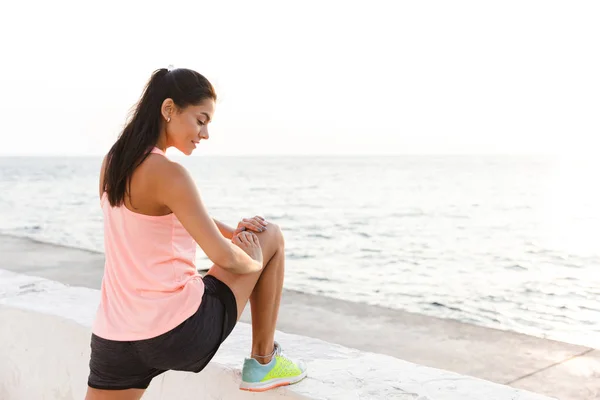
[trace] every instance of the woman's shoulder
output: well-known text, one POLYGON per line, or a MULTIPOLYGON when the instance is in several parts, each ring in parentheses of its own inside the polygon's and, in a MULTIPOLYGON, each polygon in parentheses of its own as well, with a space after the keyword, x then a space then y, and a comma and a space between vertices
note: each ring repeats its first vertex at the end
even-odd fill
MULTIPOLYGON (((171 160, 163 155, 154 153, 150 153, 144 160, 135 170, 131 177, 135 187, 139 184, 149 190, 168 190, 176 186, 183 184, 188 185, 194 182, 186 168, 177 162, 171 160)), ((108 161, 108 153, 103 159, 100 174, 100 181, 99 194, 101 199, 104 191, 104 179, 108 161)))
POLYGON ((154 193, 160 193, 164 194, 177 188, 181 185, 189 185, 194 181, 185 167, 179 163, 159 154, 151 153, 147 157, 136 170, 132 177, 134 184, 154 193))
POLYGON ((187 170, 179 163, 159 154, 151 153, 148 156, 140 166, 146 170, 145 172, 150 174, 154 177, 158 178, 171 179, 179 177, 183 174, 187 174, 187 170))

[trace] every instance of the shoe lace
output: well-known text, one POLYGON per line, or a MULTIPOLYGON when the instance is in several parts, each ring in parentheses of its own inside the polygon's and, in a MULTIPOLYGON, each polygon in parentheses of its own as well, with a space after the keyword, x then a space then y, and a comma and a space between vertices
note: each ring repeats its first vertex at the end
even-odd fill
POLYGON ((278 365, 280 369, 290 373, 296 371, 299 367, 298 363, 293 359, 285 355, 280 345, 275 341, 274 357, 277 356, 279 357, 279 361, 278 365))

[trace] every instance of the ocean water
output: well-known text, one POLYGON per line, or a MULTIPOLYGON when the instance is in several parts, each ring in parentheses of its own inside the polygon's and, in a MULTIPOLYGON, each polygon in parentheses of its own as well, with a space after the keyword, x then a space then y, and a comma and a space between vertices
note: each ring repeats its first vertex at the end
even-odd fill
MULTIPOLYGON (((600 164, 578 160, 517 156, 416 156, 364 157, 207 157, 175 158, 189 169, 212 216, 233 226, 242 217, 261 215, 283 227, 287 246, 287 289, 394 308, 596 347, 600 347, 600 191, 597 176, 600 164)), ((102 251, 102 217, 97 193, 100 158, 0 157, 0 232, 76 247, 102 251)), ((211 262, 199 251, 198 268, 209 267, 211 262)))

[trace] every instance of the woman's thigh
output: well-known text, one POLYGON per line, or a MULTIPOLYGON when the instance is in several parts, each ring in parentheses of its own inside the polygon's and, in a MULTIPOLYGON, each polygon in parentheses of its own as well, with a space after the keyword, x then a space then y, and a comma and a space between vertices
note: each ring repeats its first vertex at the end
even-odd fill
POLYGON ((96 389, 88 387, 88 390, 86 395, 85 400, 140 400, 146 389, 137 389, 115 390, 104 390, 96 389))
MULTIPOLYGON (((246 274, 235 274, 215 264, 214 264, 207 274, 213 276, 223 282, 231 289, 235 296, 237 305, 238 313, 237 319, 239 320, 257 282, 263 270, 258 272, 246 274)), ((284 240, 279 226, 273 223, 269 223, 266 231, 262 232, 254 233, 258 236, 263 255, 263 268, 270 261, 277 251, 283 251, 284 244, 284 240)))

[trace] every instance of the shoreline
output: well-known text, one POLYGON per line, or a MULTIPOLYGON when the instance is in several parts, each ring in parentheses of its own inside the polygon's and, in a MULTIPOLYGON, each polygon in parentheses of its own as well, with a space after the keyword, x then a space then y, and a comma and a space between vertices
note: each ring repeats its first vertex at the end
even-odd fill
MULTIPOLYGON (((563 343, 576 346, 582 346, 588 348, 600 349, 592 344, 573 341, 569 341, 558 338, 548 337, 537 335, 532 333, 524 332, 493 326, 488 326, 458 319, 448 318, 416 311, 410 311, 400 308, 395 308, 379 304, 355 301, 331 296, 322 293, 318 294, 284 287, 284 292, 292 292, 301 295, 314 296, 333 301, 337 301, 346 302, 360 306, 367 306, 379 308, 385 310, 394 311, 447 321, 453 321, 457 323, 514 334, 523 335, 540 339, 563 343)), ((98 250, 59 243, 50 242, 29 236, 21 236, 9 233, 4 233, 0 232, 0 239, 5 238, 8 240, 25 240, 33 242, 43 246, 51 246, 68 251, 72 250, 84 252, 97 256, 104 256, 103 252, 98 250)), ((202 274, 208 271, 208 268, 198 268, 198 272, 202 274)), ((96 290, 99 288, 99 283, 98 286, 83 285, 96 290)))
MULTIPOLYGON (((388 308, 343 300, 284 289, 278 323, 278 330, 324 340, 364 351, 384 354, 415 363, 475 377, 568 400, 581 399, 585 393, 600 393, 600 380, 591 377, 600 375, 600 350, 508 331, 500 330, 388 308), (573 368, 579 364, 587 368, 573 368)), ((103 271, 104 259, 103 253, 46 243, 33 239, 0 234, 0 269, 55 280, 69 285, 99 289, 103 271)), ((250 307, 247 306, 241 321, 250 322, 250 307)))

